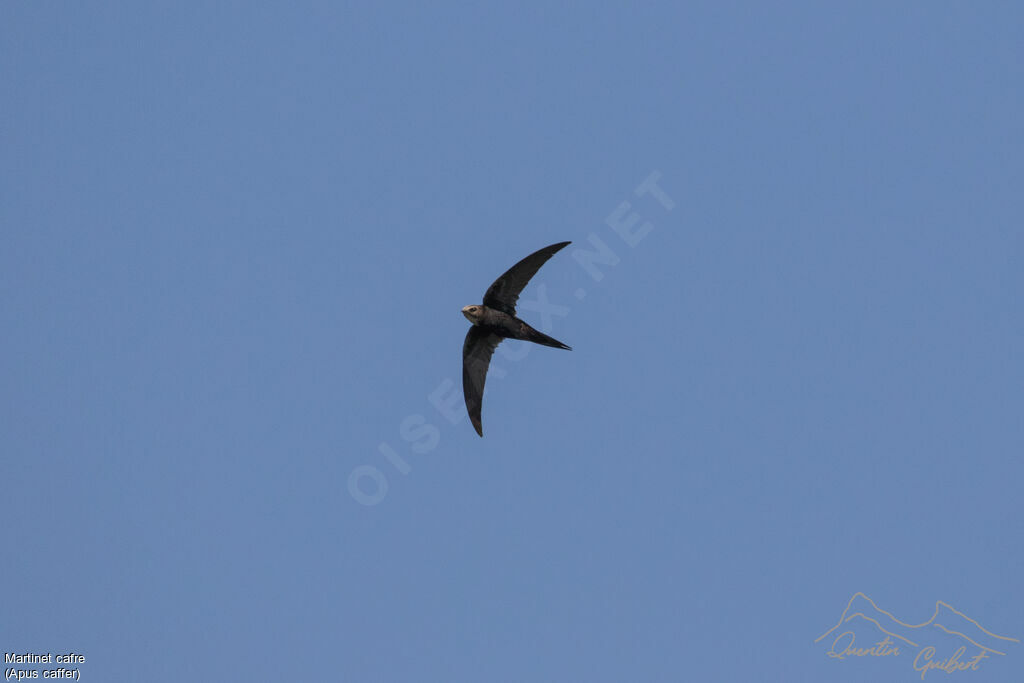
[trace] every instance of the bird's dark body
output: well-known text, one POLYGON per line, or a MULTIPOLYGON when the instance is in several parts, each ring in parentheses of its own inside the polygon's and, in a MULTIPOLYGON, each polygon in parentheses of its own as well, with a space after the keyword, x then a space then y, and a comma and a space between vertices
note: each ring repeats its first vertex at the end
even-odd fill
POLYGON ((556 348, 570 349, 570 347, 538 331, 528 324, 517 317, 509 315, 501 311, 484 307, 484 314, 483 321, 476 326, 503 338, 524 340, 556 348))
POLYGON ((467 410, 475 430, 482 437, 481 407, 487 372, 493 352, 503 339, 524 340, 558 349, 572 350, 569 346, 537 330, 517 317, 515 308, 520 293, 539 268, 558 251, 570 243, 562 242, 541 249, 518 262, 495 281, 486 291, 482 304, 466 306, 462 310, 464 316, 472 322, 463 344, 463 387, 467 410))

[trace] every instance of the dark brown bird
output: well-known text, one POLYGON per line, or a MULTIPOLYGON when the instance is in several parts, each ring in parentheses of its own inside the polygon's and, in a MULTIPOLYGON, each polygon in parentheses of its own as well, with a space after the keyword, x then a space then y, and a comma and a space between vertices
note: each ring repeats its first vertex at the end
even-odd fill
POLYGON ((526 257, 513 266, 493 283, 486 292, 482 304, 462 307, 462 314, 473 323, 465 338, 463 353, 463 382, 465 403, 472 423, 478 434, 482 437, 481 407, 487 371, 494 349, 506 338, 524 340, 556 348, 571 350, 569 346, 535 329, 517 317, 515 307, 520 293, 542 265, 558 251, 571 243, 566 241, 543 248, 526 257))

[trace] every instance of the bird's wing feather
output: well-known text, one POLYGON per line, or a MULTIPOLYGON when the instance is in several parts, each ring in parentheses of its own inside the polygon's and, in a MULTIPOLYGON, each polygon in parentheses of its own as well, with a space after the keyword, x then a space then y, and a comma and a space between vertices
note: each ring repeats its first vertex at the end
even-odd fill
POLYGON ((571 243, 566 241, 543 248, 526 257, 514 265, 494 282, 488 289, 484 296, 483 303, 487 307, 499 310, 509 315, 515 316, 515 309, 518 297, 529 281, 546 261, 561 249, 571 243))
POLYGON ((496 347, 502 341, 502 337, 474 325, 469 330, 465 338, 463 353, 463 383, 465 403, 472 423, 478 434, 482 437, 481 407, 486 376, 491 358, 496 347))

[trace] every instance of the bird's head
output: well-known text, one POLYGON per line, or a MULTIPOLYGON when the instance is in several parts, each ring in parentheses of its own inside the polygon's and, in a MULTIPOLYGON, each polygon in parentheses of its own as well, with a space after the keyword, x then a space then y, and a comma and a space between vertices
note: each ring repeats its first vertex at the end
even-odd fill
POLYGON ((483 320, 484 314, 484 307, 481 305, 471 305, 461 308, 463 314, 468 320, 474 324, 478 324, 483 320))

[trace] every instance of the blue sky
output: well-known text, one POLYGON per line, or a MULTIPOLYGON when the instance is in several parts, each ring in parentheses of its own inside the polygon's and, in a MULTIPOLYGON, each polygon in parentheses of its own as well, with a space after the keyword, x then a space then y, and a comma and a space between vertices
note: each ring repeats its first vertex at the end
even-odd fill
MULTIPOLYGON (((4 548, 0 647, 6 652, 81 652, 81 680, 608 681, 751 680, 824 681, 921 680, 910 645, 897 656, 830 658, 828 632, 851 604, 875 607, 912 626, 928 622, 940 600, 1006 646, 957 679, 1019 681, 1024 639, 1022 269, 1022 9, 1011 3, 697 3, 529 5, 322 3, 44 3, 5 3, 0 10, 3 87, 0 168, 0 386, 4 548), (522 317, 573 347, 571 352, 507 343, 495 357, 479 439, 466 418, 459 391, 465 305, 478 302, 493 279, 525 254, 570 239, 523 293, 522 317), (596 276, 581 264, 597 240, 616 255, 596 276), (636 192, 649 179, 664 195, 636 192)), ((900 633, 946 658, 961 642, 930 624, 900 633)), ((855 630, 858 648, 878 635, 863 618, 855 630)))

